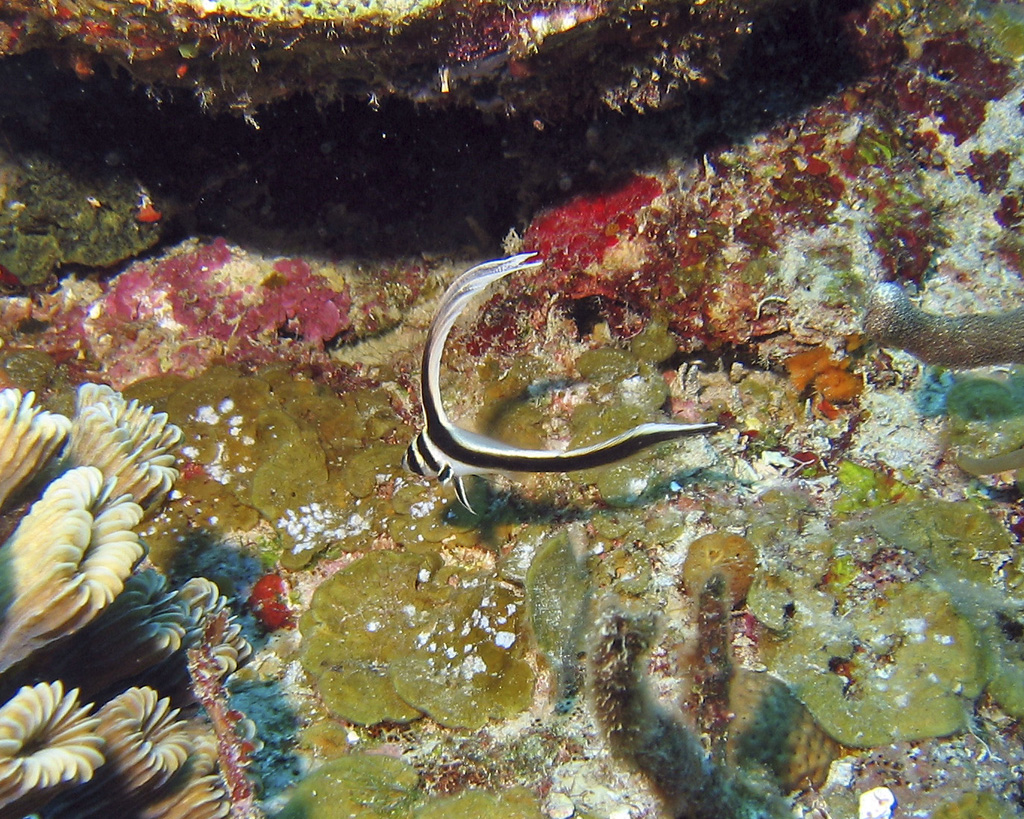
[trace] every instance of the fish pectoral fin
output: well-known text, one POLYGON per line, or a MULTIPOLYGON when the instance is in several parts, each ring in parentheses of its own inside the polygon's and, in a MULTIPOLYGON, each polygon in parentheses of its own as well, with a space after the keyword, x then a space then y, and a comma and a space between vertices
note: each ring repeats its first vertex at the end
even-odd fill
POLYGON ((469 499, 467 487, 463 476, 456 476, 453 480, 456 495, 459 501, 470 513, 475 515, 476 513, 471 504, 469 499))

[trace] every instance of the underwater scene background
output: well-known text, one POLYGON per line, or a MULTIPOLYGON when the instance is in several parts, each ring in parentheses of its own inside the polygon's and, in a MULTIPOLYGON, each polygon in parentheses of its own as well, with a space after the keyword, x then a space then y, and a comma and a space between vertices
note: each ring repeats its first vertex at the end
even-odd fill
POLYGON ((1024 5, 976 0, 587 0, 0 0, 0 819, 27 817, 448 817, 1008 819, 1024 812, 1024 5), (421 355, 446 285, 475 264, 527 251, 542 264, 494 283, 457 322, 444 353, 440 393, 454 423, 514 447, 557 451, 594 445, 649 421, 717 426, 595 470, 470 477, 467 509, 448 486, 403 470, 401 457, 422 426, 421 355))

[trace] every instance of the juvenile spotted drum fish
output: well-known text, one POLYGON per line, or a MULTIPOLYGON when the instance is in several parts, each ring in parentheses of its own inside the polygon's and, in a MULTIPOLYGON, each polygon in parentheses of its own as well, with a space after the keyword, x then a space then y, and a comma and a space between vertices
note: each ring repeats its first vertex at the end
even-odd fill
POLYGON ((453 324, 472 297, 491 283, 513 273, 538 267, 541 263, 532 259, 536 253, 523 253, 508 258, 486 262, 470 269, 458 277, 443 295, 438 312, 430 326, 422 359, 421 396, 425 425, 409 446, 403 458, 403 466, 418 475, 437 478, 445 485, 452 483, 459 501, 472 512, 463 478, 468 476, 504 472, 565 472, 607 465, 623 460, 646 448, 670 440, 715 429, 717 424, 644 423, 600 443, 565 451, 524 449, 508 445, 496 439, 461 428, 451 421, 444 408, 440 388, 440 367, 443 349, 453 324))

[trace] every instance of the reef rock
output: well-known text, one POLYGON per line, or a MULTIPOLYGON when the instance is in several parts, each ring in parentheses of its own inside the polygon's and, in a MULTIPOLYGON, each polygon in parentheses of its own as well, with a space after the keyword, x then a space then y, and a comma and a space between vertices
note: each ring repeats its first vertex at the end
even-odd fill
POLYGON ((477 0, 438 0, 390 2, 330 2, 326 0, 157 0, 143 4, 118 0, 102 4, 40 3, 30 0, 5 0, 0 5, 0 57, 39 48, 60 48, 80 76, 90 76, 98 59, 116 63, 144 83, 192 87, 207 105, 239 110, 304 91, 330 96, 353 93, 376 99, 392 95, 435 104, 454 102, 486 108, 550 109, 603 102, 614 107, 658 108, 687 86, 723 73, 757 25, 783 4, 773 0, 724 0, 716 3, 638 2, 631 0, 520 0, 514 3, 477 0))

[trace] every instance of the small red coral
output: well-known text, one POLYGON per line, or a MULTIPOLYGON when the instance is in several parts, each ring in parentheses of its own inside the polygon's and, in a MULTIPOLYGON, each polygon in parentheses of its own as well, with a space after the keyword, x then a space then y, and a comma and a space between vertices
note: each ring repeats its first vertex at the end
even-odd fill
POLYGON ((263 576, 255 583, 248 599, 248 606, 263 627, 270 631, 294 627, 295 623, 293 614, 288 604, 287 595, 287 587, 281 575, 271 573, 263 576))
POLYGON ((534 219, 524 238, 524 246, 538 251, 550 268, 563 272, 582 269, 602 260, 606 251, 635 229, 637 222, 637 212, 664 191, 659 181, 651 177, 636 175, 614 190, 601 193, 580 195, 534 219))

